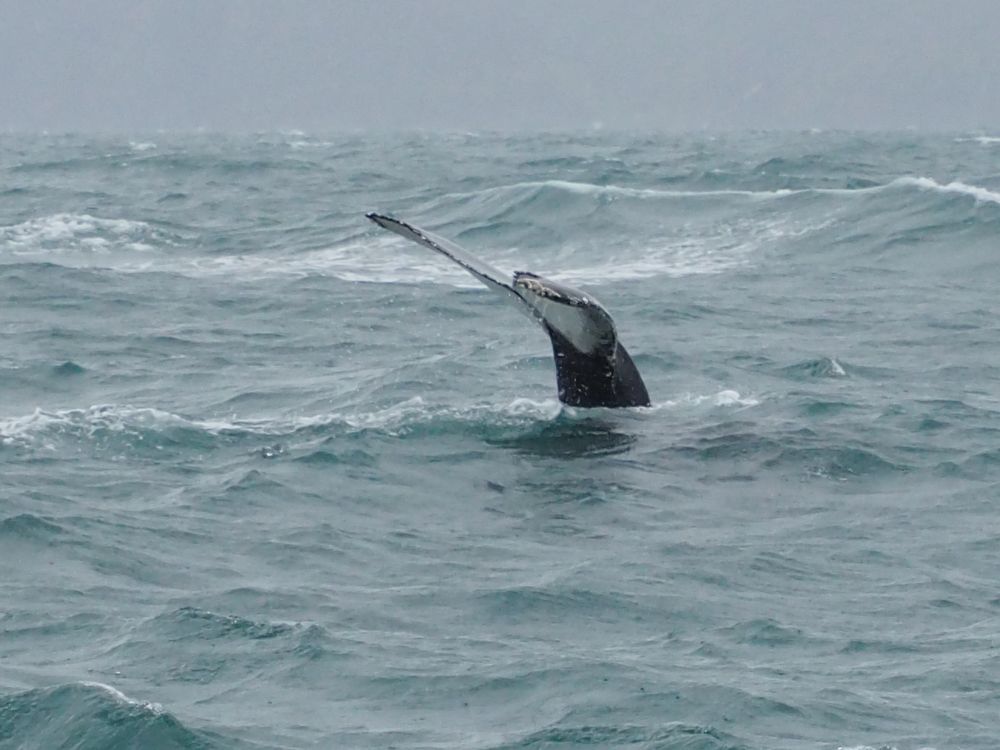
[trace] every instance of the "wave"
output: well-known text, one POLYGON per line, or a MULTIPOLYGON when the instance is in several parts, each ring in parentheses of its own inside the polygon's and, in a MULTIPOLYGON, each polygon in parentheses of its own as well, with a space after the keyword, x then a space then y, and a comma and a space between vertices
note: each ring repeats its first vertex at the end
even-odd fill
POLYGON ((974 198, 977 203, 994 203, 1000 205, 1000 193, 958 181, 943 184, 926 177, 902 177, 890 184, 895 184, 916 187, 923 190, 933 191, 946 194, 956 194, 974 198))
MULTIPOLYGON (((854 200, 911 191, 972 200, 975 205, 1000 204, 1000 192, 960 181, 940 182, 926 176, 902 176, 883 184, 848 188, 813 188, 770 190, 665 190, 551 180, 519 183, 446 196, 414 209, 413 218, 419 224, 423 215, 444 234, 450 231, 461 244, 466 235, 508 248, 490 256, 494 265, 525 268, 572 283, 595 285, 663 276, 680 277, 726 273, 755 264, 762 252, 790 245, 835 226, 850 225, 859 211, 886 214, 898 201, 874 205, 854 200), (681 226, 663 228, 663 217, 649 214, 657 208, 625 207, 592 219, 591 213, 604 202, 707 201, 708 214, 697 213, 681 226), (747 206, 743 201, 771 203, 788 199, 827 200, 790 209, 747 206), (543 244, 559 243, 556 255, 524 252, 532 235, 543 237, 543 244), (557 226, 569 222, 580 229, 564 240, 557 226), (480 227, 456 231, 452 228, 466 226, 469 214, 476 214, 480 227), (721 199, 738 198, 739 204, 721 199)), ((383 283, 430 281, 465 287, 476 286, 457 269, 446 268, 434 257, 430 263, 416 259, 403 240, 394 239, 390 255, 373 254, 369 243, 338 247, 310 258, 306 269, 298 259, 286 269, 328 273, 344 280, 383 283)))
POLYGON ((974 137, 964 137, 955 139, 955 143, 972 142, 976 142, 985 146, 996 144, 1000 144, 1000 137, 992 136, 976 136, 974 137))
MULTIPOLYGON (((554 180, 523 182, 443 196, 413 210, 416 221, 423 215, 461 241, 464 235, 485 236, 491 262, 505 269, 525 268, 575 284, 596 285, 661 276, 676 277, 724 273, 752 264, 761 250, 773 248, 828 228, 845 217, 824 211, 746 211, 738 206, 723 205, 729 213, 699 218, 693 225, 650 231, 647 210, 616 212, 567 238, 547 228, 593 212, 596 200, 699 200, 729 197, 771 201, 798 196, 861 196, 907 190, 971 199, 977 205, 1000 205, 1000 192, 961 181, 939 182, 926 176, 903 176, 881 185, 853 188, 814 188, 771 190, 666 190, 554 180), (468 229, 468 215, 476 214, 481 227, 468 229), (529 249, 539 236, 542 251, 529 249), (520 216, 516 227, 503 217, 520 216), (556 252, 543 251, 555 242, 556 252)), ((41 259, 67 265, 105 266, 124 273, 168 273, 196 278, 221 276, 249 281, 277 276, 329 276, 349 282, 384 283, 440 283, 461 288, 477 288, 477 282, 462 270, 395 237, 364 234, 326 248, 296 252, 199 255, 183 251, 184 239, 144 221, 59 213, 0 228, 0 257, 41 259)))
MULTIPOLYGON (((488 254, 491 263, 503 269, 531 268, 534 272, 570 283, 592 286, 663 276, 675 278, 719 274, 751 264, 757 251, 785 240, 794 240, 830 225, 829 219, 802 222, 782 217, 764 219, 749 217, 718 223, 696 236, 666 237, 625 236, 610 252, 601 250, 598 256, 587 238, 565 244, 555 258, 513 247, 488 254)), ((464 289, 478 289, 482 285, 462 269, 395 236, 382 236, 288 257, 259 255, 220 256, 184 259, 172 256, 167 271, 191 277, 227 276, 248 280, 282 276, 328 276, 349 282, 388 284, 436 283, 464 289)), ((134 266, 118 265, 117 270, 154 271, 146 262, 134 266)))
POLYGON ((907 446, 876 445, 802 427, 800 422, 793 422, 783 428, 774 428, 758 421, 732 420, 706 426, 682 436, 663 453, 679 459, 707 465, 716 464, 726 474, 720 476, 725 480, 745 479, 769 474, 841 481, 898 477, 922 468, 937 470, 933 460, 924 461, 919 466, 899 460, 908 453, 907 446))
POLYGON ((457 193, 447 194, 442 198, 456 198, 510 194, 519 194, 524 197, 534 197, 543 191, 559 191, 576 195, 618 197, 646 199, 694 198, 726 196, 734 196, 755 198, 781 197, 808 191, 784 189, 765 191, 739 190, 735 189, 707 190, 668 190, 653 188, 640 188, 626 187, 608 184, 604 185, 560 180, 543 180, 522 182, 487 188, 471 193, 457 193))
MULTIPOLYGON (((977 205, 1000 205, 1000 192, 961 181, 939 182, 927 176, 905 176, 871 187, 764 190, 667 190, 553 180, 517 183, 465 193, 452 193, 413 209, 415 221, 425 216, 444 233, 486 239, 490 261, 502 268, 525 268, 572 283, 594 286, 664 276, 677 278, 730 272, 754 264, 762 250, 771 250, 851 219, 824 206, 802 211, 754 210, 724 202, 684 225, 658 229, 649 223, 649 210, 631 207, 591 220, 588 216, 606 201, 705 200, 732 197, 762 201, 811 196, 848 198, 906 190, 972 200, 977 205), (579 231, 566 238, 554 227, 582 222, 579 231), (469 215, 477 215, 480 227, 467 228, 469 215)), ((280 276, 302 277, 327 276, 354 283, 439 283, 461 288, 476 288, 478 283, 460 269, 393 236, 363 234, 325 248, 289 253, 196 254, 176 250, 189 242, 146 221, 97 217, 89 214, 58 213, 0 228, 0 258, 39 259, 64 265, 104 266, 123 273, 168 273, 195 278, 220 277, 250 281, 280 276)))
POLYGON ((108 404, 79 409, 49 411, 39 408, 29 415, 0 419, 0 447, 56 449, 60 442, 89 442, 98 447, 113 448, 127 446, 149 450, 161 450, 169 446, 208 448, 216 444, 214 439, 271 439, 310 435, 344 434, 370 432, 399 437, 422 429, 485 425, 497 427, 524 425, 539 421, 552 421, 565 411, 557 400, 535 401, 521 397, 506 404, 486 404, 463 407, 431 406, 418 396, 387 407, 370 411, 329 413, 306 417, 243 419, 202 419, 190 418, 155 408, 108 404))
POLYGON ((551 727, 531 733, 515 741, 496 746, 491 750, 539 750, 557 747, 584 747, 613 748, 617 747, 658 748, 665 750, 745 750, 746 746, 737 742, 735 738, 713 727, 674 723, 655 728, 632 725, 591 725, 551 727))
POLYGON ((206 610, 188 606, 154 618, 146 624, 160 635, 171 641, 194 639, 205 640, 228 639, 266 640, 307 630, 311 626, 298 623, 258 621, 235 615, 224 615, 206 610))
POLYGON ((743 408, 758 406, 760 400, 729 389, 712 394, 687 394, 643 408, 629 410, 577 409, 563 405, 555 398, 540 400, 518 397, 509 402, 460 405, 432 404, 417 396, 374 410, 332 412, 310 416, 251 418, 195 418, 152 407, 110 404, 63 410, 36 409, 30 414, 0 419, 0 449, 57 451, 60 446, 87 444, 98 450, 129 450, 160 453, 169 449, 210 449, 249 442, 262 457, 275 458, 288 454, 290 447, 280 441, 296 441, 300 447, 315 447, 314 442, 351 435, 371 434, 376 436, 397 437, 473 432, 488 440, 498 441, 539 428, 557 425, 570 431, 596 417, 613 415, 625 420, 688 407, 743 408))
POLYGON ((232 746, 214 735, 189 729, 157 703, 133 699, 112 686, 97 682, 75 682, 67 684, 15 693, 0 697, 0 739, 11 740, 14 747, 72 747, 78 750, 107 750, 113 748, 142 747, 188 750, 232 746))
POLYGON ((0 522, 0 539, 18 539, 48 542, 62 535, 65 530, 59 525, 50 520, 28 513, 23 513, 18 515, 5 518, 0 522))
POLYGON ((664 239, 645 242, 620 254, 610 254, 601 263, 579 266, 542 268, 539 272, 568 282, 596 286, 611 282, 646 279, 659 276, 674 278, 720 274, 752 265, 758 252, 787 239, 796 238, 827 227, 830 222, 826 220, 809 223, 799 223, 783 218, 778 219, 746 220, 720 224, 700 236, 664 239))
POLYGON ((994 202, 1000 201, 1000 193, 958 181, 943 184, 928 176, 899 176, 887 183, 843 188, 812 187, 766 190, 721 189, 717 190, 671 190, 652 188, 638 188, 554 180, 515 183, 508 185, 487 188, 471 193, 450 193, 443 198, 463 198, 511 193, 520 194, 522 198, 529 198, 544 190, 560 191, 574 195, 656 199, 737 197, 759 200, 776 199, 805 195, 826 195, 841 196, 866 195, 906 187, 961 193, 983 200, 994 202))

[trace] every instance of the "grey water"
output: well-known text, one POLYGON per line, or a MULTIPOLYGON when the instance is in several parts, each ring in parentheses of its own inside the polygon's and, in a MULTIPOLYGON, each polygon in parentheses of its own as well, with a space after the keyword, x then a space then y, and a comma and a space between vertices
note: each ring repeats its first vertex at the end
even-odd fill
POLYGON ((256 134, 0 135, 0 748, 617 748, 676 749, 995 748, 1000 738, 1000 324, 1000 139, 983 133, 501 134, 322 135, 290 132, 256 134), (654 405, 630 410, 570 409, 557 402, 551 350, 544 332, 447 261, 364 220, 371 209, 393 214, 450 238, 504 271, 529 270, 585 289, 605 303, 647 383, 654 405))

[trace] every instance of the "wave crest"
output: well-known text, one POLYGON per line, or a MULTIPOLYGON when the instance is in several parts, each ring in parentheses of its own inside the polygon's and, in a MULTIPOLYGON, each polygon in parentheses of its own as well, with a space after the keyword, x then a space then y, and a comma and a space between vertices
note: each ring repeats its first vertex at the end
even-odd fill
POLYGON ((924 190, 947 194, 955 194, 974 198, 977 203, 992 203, 1000 205, 1000 193, 984 188, 958 181, 954 181, 943 184, 931 178, 925 177, 900 177, 890 185, 911 186, 924 190))
POLYGON ((207 735, 189 729, 157 703, 135 700, 110 685, 97 682, 77 682, 17 693, 0 698, 0 737, 12 739, 16 747, 72 747, 78 750, 102 750, 113 747, 202 748, 214 747, 207 735))
MULTIPOLYGON (((97 405, 86 408, 53 411, 38 409, 26 416, 0 419, 0 448, 57 450, 60 445, 87 443, 99 450, 161 451, 168 448, 204 450, 235 442, 299 438, 303 441, 360 433, 373 433, 396 437, 429 432, 451 432, 470 429, 501 430, 552 421, 565 411, 556 399, 540 401, 518 398, 507 404, 485 404, 464 406, 430 405, 418 396, 386 407, 369 411, 347 411, 300 417, 205 419, 190 418, 155 408, 111 404, 97 405)), ((264 449, 266 458, 286 453, 283 446, 278 450, 264 449)))

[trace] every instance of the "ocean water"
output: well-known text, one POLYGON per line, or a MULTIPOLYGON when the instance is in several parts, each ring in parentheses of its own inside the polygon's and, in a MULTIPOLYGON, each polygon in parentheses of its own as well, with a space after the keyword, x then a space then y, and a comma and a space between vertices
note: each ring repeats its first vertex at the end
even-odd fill
POLYGON ((725 135, 499 134, 322 135, 293 132, 257 134, 0 135, 0 748, 365 748, 754 750, 819 748, 990 749, 1000 744, 1000 138, 979 134, 746 133, 725 135), (548 338, 509 305, 438 256, 366 222, 365 211, 387 211, 448 237, 504 270, 529 270, 588 289, 610 309, 654 399, 650 409, 576 410, 559 406, 548 338))

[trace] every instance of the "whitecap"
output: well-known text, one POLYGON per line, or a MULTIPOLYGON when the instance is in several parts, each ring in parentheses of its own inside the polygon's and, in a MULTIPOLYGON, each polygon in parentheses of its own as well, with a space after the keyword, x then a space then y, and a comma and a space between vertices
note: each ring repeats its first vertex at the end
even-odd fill
POLYGON ((655 404, 653 408, 674 408, 686 406, 695 406, 708 405, 721 408, 742 407, 746 408, 758 406, 761 402, 753 396, 744 396, 738 391, 730 389, 725 389, 712 394, 700 394, 686 393, 677 398, 655 404))
POLYGON ((981 187, 971 185, 958 181, 942 184, 931 178, 925 177, 900 177, 891 184, 899 185, 912 186, 925 190, 964 195, 972 197, 979 203, 988 202, 1000 204, 1000 193, 981 187))
POLYGON ((101 690, 113 699, 118 702, 125 705, 136 706, 147 710, 155 715, 161 715, 164 711, 163 706, 157 703, 141 701, 131 698, 112 686, 100 682, 92 681, 79 681, 80 685, 101 690))
POLYGON ((332 142, 326 141, 317 141, 298 139, 285 142, 291 150, 316 149, 321 149, 330 148, 336 145, 332 142))
POLYGON ((787 189, 765 190, 761 191, 729 189, 717 190, 671 190, 629 187, 608 184, 604 185, 562 180, 542 180, 521 182, 487 188, 469 193, 454 193, 441 196, 445 198, 462 198, 493 195, 530 190, 553 189, 579 195, 590 195, 650 199, 677 198, 695 198, 719 196, 737 196, 751 198, 767 198, 782 197, 811 191, 807 189, 795 190, 787 189))
MULTIPOLYGON (((468 193, 446 194, 444 198, 464 198, 527 190, 554 189, 580 195, 622 197, 642 199, 701 198, 728 196, 760 200, 777 199, 803 195, 831 195, 840 196, 867 195, 902 186, 912 186, 949 192, 960 192, 974 196, 981 200, 1000 201, 1000 194, 960 182, 953 182, 943 185, 928 177, 901 176, 884 184, 850 188, 830 188, 810 187, 790 189, 758 190, 723 189, 719 190, 671 190, 604 185, 558 180, 523 182, 488 188, 468 193)), ((1000 142, 1000 138, 990 139, 981 142, 1000 142)))
POLYGON ((59 213, 27 220, 18 224, 0 227, 0 248, 18 256, 35 255, 47 255, 84 250, 92 254, 103 254, 113 247, 143 252, 153 248, 148 241, 157 234, 147 222, 122 219, 99 218, 88 214, 59 213))
POLYGON ((529 417, 545 421, 553 420, 562 413, 565 407, 557 399, 547 399, 539 401, 521 397, 515 399, 508 404, 499 408, 500 412, 508 415, 520 417, 529 417))
POLYGON ((994 136, 982 136, 966 137, 956 138, 954 139, 956 143, 971 142, 976 142, 982 145, 987 145, 1000 144, 1000 137, 994 136))
MULTIPOLYGON (((182 417, 158 409, 107 404, 84 408, 50 411, 37 407, 32 414, 0 419, 0 445, 15 445, 32 443, 41 438, 62 433, 75 433, 92 438, 99 431, 123 433, 136 431, 144 427, 157 426, 198 426, 182 417)), ((44 447, 51 448, 51 443, 45 441, 44 447)))

